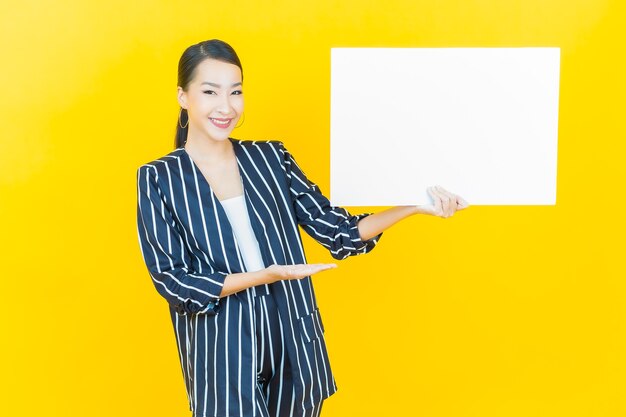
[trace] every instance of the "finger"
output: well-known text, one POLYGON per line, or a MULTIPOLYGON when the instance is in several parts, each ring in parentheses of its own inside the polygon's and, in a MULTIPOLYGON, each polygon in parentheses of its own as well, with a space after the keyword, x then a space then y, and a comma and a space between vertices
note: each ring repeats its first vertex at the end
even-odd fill
POLYGON ((441 199, 442 209, 443 210, 442 217, 446 218, 450 216, 450 209, 451 211, 450 202, 450 198, 443 192, 441 187, 436 185, 435 189, 441 199))
POLYGON ((442 194, 446 196, 451 199, 456 198, 456 195, 447 190, 440 186, 437 186, 436 189, 442 194))
POLYGON ((442 217, 446 218, 452 215, 452 209, 451 200, 449 196, 440 189, 442 188, 438 188, 439 193, 440 192, 443 209, 443 215, 442 217))
POLYGON ((457 210, 460 210, 469 207, 469 203, 459 195, 449 192, 441 187, 439 186, 438 188, 440 192, 447 193, 449 196, 455 200, 457 206, 457 210))
POLYGON ((441 186, 440 185, 436 185, 435 187, 437 191, 446 195, 450 195, 450 192, 441 186))
POLYGON ((446 190, 443 187, 439 186, 439 191, 446 196, 449 200, 449 204, 448 217, 453 215, 459 208, 457 202, 458 195, 457 197, 457 195, 446 190))
POLYGON ((336 268, 338 266, 335 264, 299 264, 294 272, 297 277, 300 278, 314 274, 328 269, 336 268))
POLYGON ((456 211, 464 209, 468 207, 469 207, 469 203, 461 197, 459 195, 453 194, 452 194, 454 202, 455 202, 456 206, 456 211))
POLYGON ((317 271, 321 271, 329 269, 337 268, 337 265, 335 264, 315 264, 315 270, 317 271))

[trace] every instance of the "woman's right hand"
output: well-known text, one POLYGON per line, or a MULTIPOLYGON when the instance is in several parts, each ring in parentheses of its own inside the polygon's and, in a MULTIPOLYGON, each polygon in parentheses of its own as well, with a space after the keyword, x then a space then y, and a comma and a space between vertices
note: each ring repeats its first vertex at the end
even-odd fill
POLYGON ((432 187, 428 187, 427 190, 434 203, 433 205, 423 205, 415 206, 418 213, 427 214, 447 218, 453 215, 457 211, 469 207, 469 203, 461 197, 446 190, 439 186, 434 186, 432 187))
POLYGON ((327 264, 317 263, 319 264, 307 264, 281 265, 275 264, 265 268, 270 283, 282 280, 300 279, 325 270, 337 268, 337 265, 333 263, 327 264))

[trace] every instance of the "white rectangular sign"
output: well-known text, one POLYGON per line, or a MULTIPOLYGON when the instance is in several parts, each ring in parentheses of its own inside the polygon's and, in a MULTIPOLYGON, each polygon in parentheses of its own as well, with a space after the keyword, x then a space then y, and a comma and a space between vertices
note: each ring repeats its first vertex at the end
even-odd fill
POLYGON ((464 198, 472 205, 556 205, 556 189, 560 48, 331 48, 331 172, 330 201, 335 206, 381 206, 431 204, 426 188, 431 185, 438 185, 464 198))

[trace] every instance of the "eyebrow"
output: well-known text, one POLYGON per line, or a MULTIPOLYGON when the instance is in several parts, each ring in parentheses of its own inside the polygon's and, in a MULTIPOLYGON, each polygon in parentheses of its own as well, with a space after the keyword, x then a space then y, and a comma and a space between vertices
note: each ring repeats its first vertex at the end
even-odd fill
MULTIPOLYGON (((214 87, 221 88, 221 85, 214 83, 206 81, 204 82, 202 82, 201 85, 206 84, 210 85, 214 87)), ((241 81, 233 84, 232 83, 231 87, 236 87, 234 86, 242 85, 241 81)))

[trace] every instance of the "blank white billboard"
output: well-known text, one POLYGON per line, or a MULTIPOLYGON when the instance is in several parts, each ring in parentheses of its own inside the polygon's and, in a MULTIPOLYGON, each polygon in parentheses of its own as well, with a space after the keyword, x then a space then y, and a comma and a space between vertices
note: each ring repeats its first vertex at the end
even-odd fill
POLYGON ((331 48, 331 170, 330 201, 335 206, 382 206, 431 204, 426 188, 435 184, 461 196, 472 205, 556 205, 556 187, 560 48, 543 47, 539 48, 331 48))

